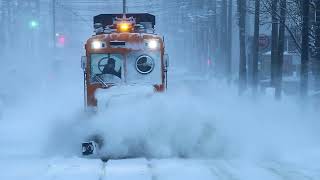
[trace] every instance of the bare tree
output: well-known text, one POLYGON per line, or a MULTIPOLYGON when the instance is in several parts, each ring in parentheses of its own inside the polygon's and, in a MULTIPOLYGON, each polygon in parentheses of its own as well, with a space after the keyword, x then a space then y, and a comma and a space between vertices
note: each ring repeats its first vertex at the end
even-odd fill
POLYGON ((214 43, 214 49, 213 47, 214 53, 216 53, 217 47, 216 43, 218 38, 217 37, 218 33, 216 32, 218 31, 217 28, 217 0, 212 0, 212 3, 213 17, 212 21, 213 25, 212 23, 213 29, 213 38, 215 42, 214 43))
POLYGON ((259 42, 260 16, 260 0, 255 0, 255 15, 254 30, 253 55, 253 59, 252 80, 252 84, 253 92, 254 96, 256 96, 258 87, 258 67, 259 49, 259 42))
POLYGON ((309 58, 309 14, 310 4, 310 0, 301 0, 302 8, 302 28, 301 37, 302 41, 301 46, 301 72, 300 79, 301 77, 300 84, 300 94, 302 99, 306 98, 307 97, 308 89, 308 76, 309 68, 308 70, 309 58))
POLYGON ((285 35, 285 30, 286 14, 287 8, 286 4, 287 4, 286 0, 280 0, 280 21, 279 34, 278 49, 279 53, 278 58, 276 73, 275 92, 275 96, 277 100, 281 99, 282 89, 282 81, 283 69, 284 53, 285 35))
MULTIPOLYGON (((0 6, 1 4, 0 9, 1 7, 0 22, 0 41, 3 42, 5 41, 5 22, 4 24, 5 20, 4 22, 5 14, 5 1, 3 0, 0 3, 1 3, 0 6)), ((3 54, 3 50, 4 50, 5 43, 1 43, 0 46, 0 56, 4 55, 3 54)))
POLYGON ((232 73, 232 27, 232 12, 233 0, 229 0, 228 5, 228 20, 227 39, 227 46, 226 54, 227 52, 226 65, 226 71, 227 81, 230 85, 231 81, 232 73))
POLYGON ((274 86, 275 84, 276 73, 278 57, 278 30, 279 32, 278 26, 279 22, 278 21, 277 10, 278 12, 278 0, 272 0, 271 10, 272 20, 272 38, 271 57, 271 85, 274 86))
POLYGON ((228 20, 227 15, 228 17, 227 9, 228 11, 227 5, 227 1, 229 0, 221 0, 221 6, 220 25, 220 49, 220 55, 219 60, 220 58, 220 64, 219 62, 220 67, 219 67, 221 75, 225 76, 227 75, 226 72, 227 61, 226 57, 227 53, 227 48, 228 44, 227 43, 228 39, 227 28, 227 22, 228 20))
POLYGON ((320 0, 314 0, 315 10, 315 20, 314 27, 315 41, 314 45, 313 62, 312 64, 313 68, 313 72, 315 79, 315 88, 316 90, 320 90, 320 0))
POLYGON ((246 65, 247 67, 246 58, 246 0, 238 0, 239 21, 239 31, 240 49, 240 53, 239 72, 239 95, 242 95, 246 89, 247 87, 247 70, 246 65))
POLYGON ((1 49, 0 52, 2 56, 4 54, 6 49, 8 46, 8 41, 7 37, 9 32, 10 32, 10 28, 11 24, 8 22, 10 22, 12 18, 10 15, 11 15, 10 10, 11 9, 10 6, 12 3, 9 2, 11 1, 6 0, 2 0, 1 3, 1 12, 0 31, 1 35, 0 33, 1 46, 0 44, 1 49))

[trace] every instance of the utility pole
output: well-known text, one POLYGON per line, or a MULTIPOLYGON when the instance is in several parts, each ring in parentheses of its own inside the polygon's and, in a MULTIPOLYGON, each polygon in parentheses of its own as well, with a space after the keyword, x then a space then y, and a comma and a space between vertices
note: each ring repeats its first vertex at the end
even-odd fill
POLYGON ((260 18, 260 0, 255 0, 255 19, 254 26, 253 51, 253 60, 252 77, 252 81, 253 95, 255 96, 257 95, 259 79, 258 69, 259 51, 259 44, 260 18))
POLYGON ((301 0, 302 4, 301 3, 302 7, 302 31, 301 58, 301 62, 300 81, 300 91, 301 99, 304 100, 307 98, 308 92, 308 76, 309 70, 308 66, 309 62, 309 22, 310 0, 301 0))
POLYGON ((39 32, 40 34, 39 28, 39 24, 40 20, 39 15, 40 17, 40 0, 29 0, 27 9, 31 9, 31 12, 29 22, 29 27, 31 31, 32 37, 30 42, 30 46, 32 53, 33 56, 37 56, 39 53, 39 32))
POLYGON ((123 0, 123 14, 125 17, 126 12, 127 14, 126 9, 126 0, 123 0))

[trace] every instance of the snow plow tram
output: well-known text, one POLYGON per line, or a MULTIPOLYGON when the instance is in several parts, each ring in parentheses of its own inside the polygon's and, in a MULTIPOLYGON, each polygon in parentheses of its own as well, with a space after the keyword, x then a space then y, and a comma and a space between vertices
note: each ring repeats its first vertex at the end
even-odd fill
MULTIPOLYGON (((128 89, 138 86, 150 86, 154 92, 162 92, 166 90, 167 86, 167 70, 169 62, 168 56, 165 52, 164 38, 155 33, 155 16, 147 13, 137 14, 101 14, 94 17, 94 35, 88 39, 85 45, 86 55, 81 58, 81 63, 84 74, 84 100, 86 109, 95 109, 102 104, 96 96, 97 91, 107 93, 111 90, 121 87, 128 89)), ((82 144, 82 155, 88 155, 95 154, 99 144, 93 140, 82 144)))

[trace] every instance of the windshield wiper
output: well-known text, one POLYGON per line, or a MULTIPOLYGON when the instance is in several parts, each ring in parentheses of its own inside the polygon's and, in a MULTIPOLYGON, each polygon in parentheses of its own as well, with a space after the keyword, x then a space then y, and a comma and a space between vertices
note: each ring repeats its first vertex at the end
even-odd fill
POLYGON ((94 77, 94 79, 95 79, 101 84, 105 87, 103 88, 107 88, 108 86, 98 74, 97 73, 94 77))

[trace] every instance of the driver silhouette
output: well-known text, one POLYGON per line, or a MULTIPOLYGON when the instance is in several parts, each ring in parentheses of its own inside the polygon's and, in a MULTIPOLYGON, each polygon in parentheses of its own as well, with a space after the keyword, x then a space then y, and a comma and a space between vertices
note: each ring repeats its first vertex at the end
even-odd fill
POLYGON ((120 78, 121 78, 121 67, 117 72, 115 69, 115 60, 113 58, 109 58, 108 61, 108 63, 104 65, 104 67, 102 73, 103 74, 109 74, 114 75, 120 78))

